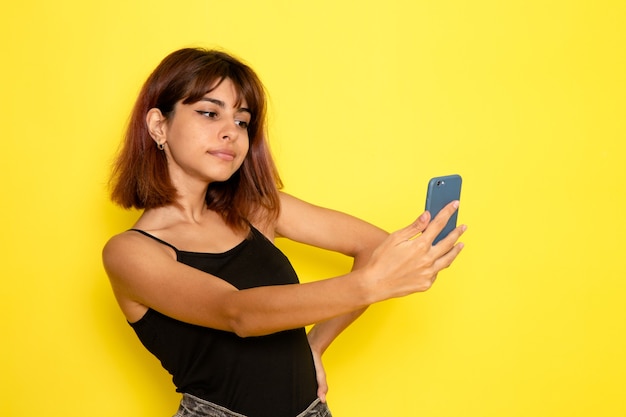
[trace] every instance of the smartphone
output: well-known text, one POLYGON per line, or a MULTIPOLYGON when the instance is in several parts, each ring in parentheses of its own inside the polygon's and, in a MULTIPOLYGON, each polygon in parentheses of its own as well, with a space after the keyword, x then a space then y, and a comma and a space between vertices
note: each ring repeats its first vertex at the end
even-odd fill
MULTIPOLYGON (((435 217, 439 211, 452 201, 460 199, 462 179, 460 175, 454 175, 435 177, 429 181, 428 185, 425 209, 431 213, 431 219, 435 217)), ((433 246, 448 235, 456 226, 458 214, 458 209, 450 218, 447 224, 433 242, 433 246)))

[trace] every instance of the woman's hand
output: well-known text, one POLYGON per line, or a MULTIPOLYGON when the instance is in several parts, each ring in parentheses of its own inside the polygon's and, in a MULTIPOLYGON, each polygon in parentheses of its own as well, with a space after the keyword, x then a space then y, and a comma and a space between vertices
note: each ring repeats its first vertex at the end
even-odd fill
POLYGON ((315 349, 312 349, 312 354, 314 362, 318 387, 317 394, 318 398, 324 403, 326 402, 326 395, 328 391, 328 387, 326 377, 326 375, 322 360, 322 353, 315 349))
POLYGON ((368 266, 368 276, 372 279, 380 297, 373 298, 372 303, 384 299, 404 296, 409 294, 428 290, 436 279, 439 272, 449 266, 463 248, 463 244, 456 242, 466 229, 464 225, 456 228, 444 239, 433 246, 434 240, 452 215, 458 208, 458 200, 446 205, 434 219, 430 222, 430 213, 425 212, 414 222, 408 226, 393 233, 378 247, 372 256, 368 266))

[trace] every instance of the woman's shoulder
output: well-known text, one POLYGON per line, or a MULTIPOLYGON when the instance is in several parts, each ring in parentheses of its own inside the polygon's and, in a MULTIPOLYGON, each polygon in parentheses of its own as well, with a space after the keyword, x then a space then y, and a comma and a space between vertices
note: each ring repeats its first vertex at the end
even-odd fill
POLYGON ((288 199, 290 196, 281 191, 279 194, 279 205, 278 216, 273 216, 267 208, 261 206, 256 208, 248 217, 248 221, 251 226, 260 232, 271 241, 274 241, 279 235, 277 232, 278 222, 285 209, 284 199, 288 199))
POLYGON ((284 218, 289 218, 293 216, 297 217, 304 207, 311 207, 310 204, 283 191, 279 191, 279 197, 280 207, 278 212, 278 216, 271 216, 266 209, 259 207, 249 219, 250 224, 272 241, 277 237, 282 236, 279 230, 281 222, 284 222, 284 218))
POLYGON ((138 244, 141 245, 141 239, 137 238, 141 235, 133 228, 131 228, 110 237, 105 244, 103 250, 103 254, 105 257, 109 254, 125 250, 130 249, 138 244))
POLYGON ((102 258, 104 265, 107 270, 114 269, 118 266, 128 265, 129 260, 134 258, 148 256, 152 257, 157 256, 166 256, 171 257, 172 249, 158 242, 147 234, 139 229, 132 228, 115 235, 110 238, 105 244, 102 251, 102 258))
POLYGON ((162 269, 170 263, 167 258, 171 256, 166 251, 166 247, 133 229, 129 229, 113 236, 105 243, 102 253, 103 266, 109 278, 119 305, 128 321, 132 323, 140 319, 149 308, 138 300, 131 289, 135 288, 142 288, 150 276, 149 272, 155 268, 162 269))

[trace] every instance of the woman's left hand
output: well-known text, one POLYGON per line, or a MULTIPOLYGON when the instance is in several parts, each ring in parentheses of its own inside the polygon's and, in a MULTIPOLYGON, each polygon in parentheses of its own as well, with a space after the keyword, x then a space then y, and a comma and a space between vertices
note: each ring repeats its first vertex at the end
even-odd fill
POLYGON ((313 357, 315 366, 318 386, 317 396, 324 404, 326 401, 326 395, 328 391, 328 387, 326 377, 326 375, 322 361, 322 354, 316 351, 317 350, 312 350, 313 357))

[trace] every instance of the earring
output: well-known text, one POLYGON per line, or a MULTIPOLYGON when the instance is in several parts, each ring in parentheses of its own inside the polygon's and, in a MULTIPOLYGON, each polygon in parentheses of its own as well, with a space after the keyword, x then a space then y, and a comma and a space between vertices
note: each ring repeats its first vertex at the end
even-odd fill
POLYGON ((163 151, 164 149, 164 143, 158 143, 157 146, 159 150, 163 151))

